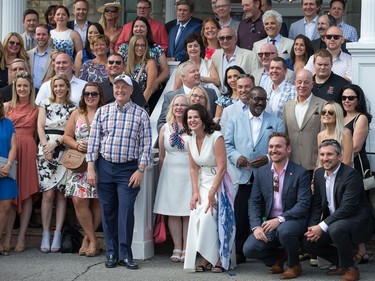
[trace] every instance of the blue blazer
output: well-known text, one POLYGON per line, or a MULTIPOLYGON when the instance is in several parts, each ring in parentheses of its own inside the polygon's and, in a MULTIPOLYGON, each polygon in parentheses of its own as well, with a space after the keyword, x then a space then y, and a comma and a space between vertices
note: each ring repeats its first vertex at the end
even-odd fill
MULTIPOLYGON (((305 223, 308 221, 311 202, 311 198, 310 177, 308 171, 302 167, 289 160, 285 173, 282 194, 282 216, 287 220, 299 220, 305 218, 305 223)), ((249 215, 251 228, 252 228, 262 225, 262 218, 265 217, 269 220, 273 204, 274 193, 273 188, 273 173, 271 169, 272 162, 261 167, 254 172, 254 181, 251 194, 249 201, 249 215)))
POLYGON ((202 28, 202 24, 192 20, 190 20, 184 29, 179 37, 177 44, 175 44, 175 41, 179 27, 179 25, 175 25, 170 31, 168 37, 168 50, 167 57, 174 57, 177 61, 181 61, 186 58, 186 54, 185 49, 184 42, 186 38, 189 34, 194 33, 200 34, 201 28, 202 28))
MULTIPOLYGON (((294 40, 297 35, 301 34, 305 35, 304 18, 301 19, 291 24, 289 32, 289 38, 294 40)), ((311 41, 316 39, 320 38, 320 36, 317 29, 317 25, 313 32, 312 38, 310 38, 311 41)))
POLYGON ((229 160, 233 166, 238 168, 235 169, 239 180, 239 184, 244 184, 248 182, 255 168, 252 168, 249 173, 245 167, 240 168, 236 166, 238 158, 242 155, 246 157, 251 161, 267 154, 268 152, 268 138, 271 133, 276 132, 284 132, 285 128, 282 120, 266 112, 263 112, 263 121, 260 130, 258 139, 254 142, 250 127, 250 122, 248 113, 248 109, 244 110, 238 111, 232 116, 230 116, 226 123, 225 130, 225 144, 227 151, 227 155, 229 160))

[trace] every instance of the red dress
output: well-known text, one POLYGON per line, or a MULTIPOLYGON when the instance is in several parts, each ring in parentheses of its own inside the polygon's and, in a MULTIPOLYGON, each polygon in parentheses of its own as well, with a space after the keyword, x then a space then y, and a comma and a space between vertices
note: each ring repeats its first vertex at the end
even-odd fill
POLYGON ((16 199, 12 200, 15 205, 16 204, 18 213, 22 212, 22 201, 39 192, 38 173, 36 164, 37 146, 35 139, 37 126, 38 109, 37 105, 33 110, 31 107, 29 101, 21 101, 14 109, 9 105, 7 117, 13 122, 16 132, 17 154, 16 158, 18 162, 17 171, 17 182, 19 190, 19 194, 16 199))

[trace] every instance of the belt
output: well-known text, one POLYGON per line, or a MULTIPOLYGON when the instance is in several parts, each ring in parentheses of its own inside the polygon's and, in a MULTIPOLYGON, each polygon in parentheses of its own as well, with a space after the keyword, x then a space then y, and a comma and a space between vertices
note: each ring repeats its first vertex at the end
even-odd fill
POLYGON ((51 134, 64 135, 64 131, 60 130, 52 129, 49 129, 45 130, 46 135, 47 134, 51 134))

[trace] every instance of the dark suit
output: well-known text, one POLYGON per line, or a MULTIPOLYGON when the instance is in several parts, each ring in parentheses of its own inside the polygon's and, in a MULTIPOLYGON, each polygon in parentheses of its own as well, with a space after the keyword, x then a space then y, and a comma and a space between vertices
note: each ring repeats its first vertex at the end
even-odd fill
POLYGON ((323 233, 318 242, 309 242, 304 238, 303 245, 306 252, 318 255, 335 265, 344 268, 350 267, 353 263, 353 244, 357 244, 366 242, 370 240, 374 232, 372 214, 365 196, 362 178, 358 172, 354 169, 342 163, 335 178, 334 189, 334 200, 335 210, 331 215, 328 206, 326 191, 325 169, 321 168, 316 170, 314 178, 314 191, 313 201, 310 214, 309 226, 317 225, 323 220, 328 226, 328 231, 323 233))
MULTIPOLYGON (((173 19, 175 20, 172 20, 165 24, 166 29, 168 34, 170 33, 171 29, 177 25, 177 19, 173 19)), ((200 24, 202 24, 203 21, 201 19, 194 17, 192 17, 191 20, 196 22, 200 24)))
POLYGON ((196 21, 190 20, 185 27, 180 33, 178 40, 175 45, 175 40, 177 36, 179 25, 175 25, 170 31, 168 37, 168 50, 167 57, 174 57, 177 61, 181 61, 185 59, 187 55, 186 55, 184 43, 185 40, 188 35, 193 33, 200 34, 201 29, 202 25, 196 21))
MULTIPOLYGON (((282 212, 280 216, 285 217, 285 222, 281 223, 277 229, 272 232, 274 239, 266 243, 256 239, 252 233, 244 244, 243 251, 246 257, 263 260, 268 265, 273 265, 281 255, 279 245, 283 246, 287 253, 288 257, 288 266, 292 267, 298 264, 299 243, 300 239, 305 232, 307 224, 311 199, 310 180, 308 171, 293 162, 289 160, 285 173, 282 191, 282 212)), ((273 173, 271 169, 272 162, 266 165, 261 167, 254 172, 254 182, 252 192, 249 201, 249 210, 250 224, 252 229, 262 225, 262 218, 271 219, 270 215, 272 210, 274 193, 273 188, 273 173)))
MULTIPOLYGON (((70 29, 74 30, 74 22, 76 21, 72 20, 67 22, 67 27, 70 29)), ((90 26, 92 23, 89 21, 87 21, 88 26, 90 26)))
MULTIPOLYGON (((169 93, 164 94, 164 100, 162 106, 161 112, 157 123, 157 128, 158 132, 159 132, 161 128, 166 122, 166 116, 168 112, 169 106, 174 97, 178 94, 185 94, 182 86, 181 88, 175 91, 167 92, 169 93)), ((209 113, 212 118, 215 116, 216 106, 217 95, 213 89, 203 87, 206 90, 209 97, 210 108, 209 113)))

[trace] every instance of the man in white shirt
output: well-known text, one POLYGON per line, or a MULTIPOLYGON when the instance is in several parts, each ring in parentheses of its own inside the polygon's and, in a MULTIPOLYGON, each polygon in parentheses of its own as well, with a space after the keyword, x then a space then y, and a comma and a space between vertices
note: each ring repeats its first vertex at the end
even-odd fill
POLYGON ((74 21, 70 21, 67 23, 67 27, 76 31, 79 33, 82 40, 83 46, 85 46, 86 36, 87 31, 88 27, 91 23, 87 20, 89 11, 89 3, 85 0, 76 0, 73 6, 73 14, 75 15, 75 19, 74 21))
MULTIPOLYGON (((82 93, 84 87, 87 82, 78 78, 73 75, 73 63, 69 55, 65 53, 61 53, 56 56, 54 69, 56 74, 65 75, 70 80, 71 88, 70 98, 75 104, 77 107, 80 100, 82 93)), ((39 90, 35 103, 38 105, 42 102, 41 101, 49 97, 51 93, 50 81, 46 81, 48 82, 43 83, 39 90)))
POLYGON ((294 40, 297 35, 302 34, 306 36, 311 40, 317 39, 319 38, 319 34, 317 30, 318 15, 320 11, 321 7, 321 0, 302 0, 301 2, 302 10, 305 17, 291 24, 289 34, 289 38, 294 40))

